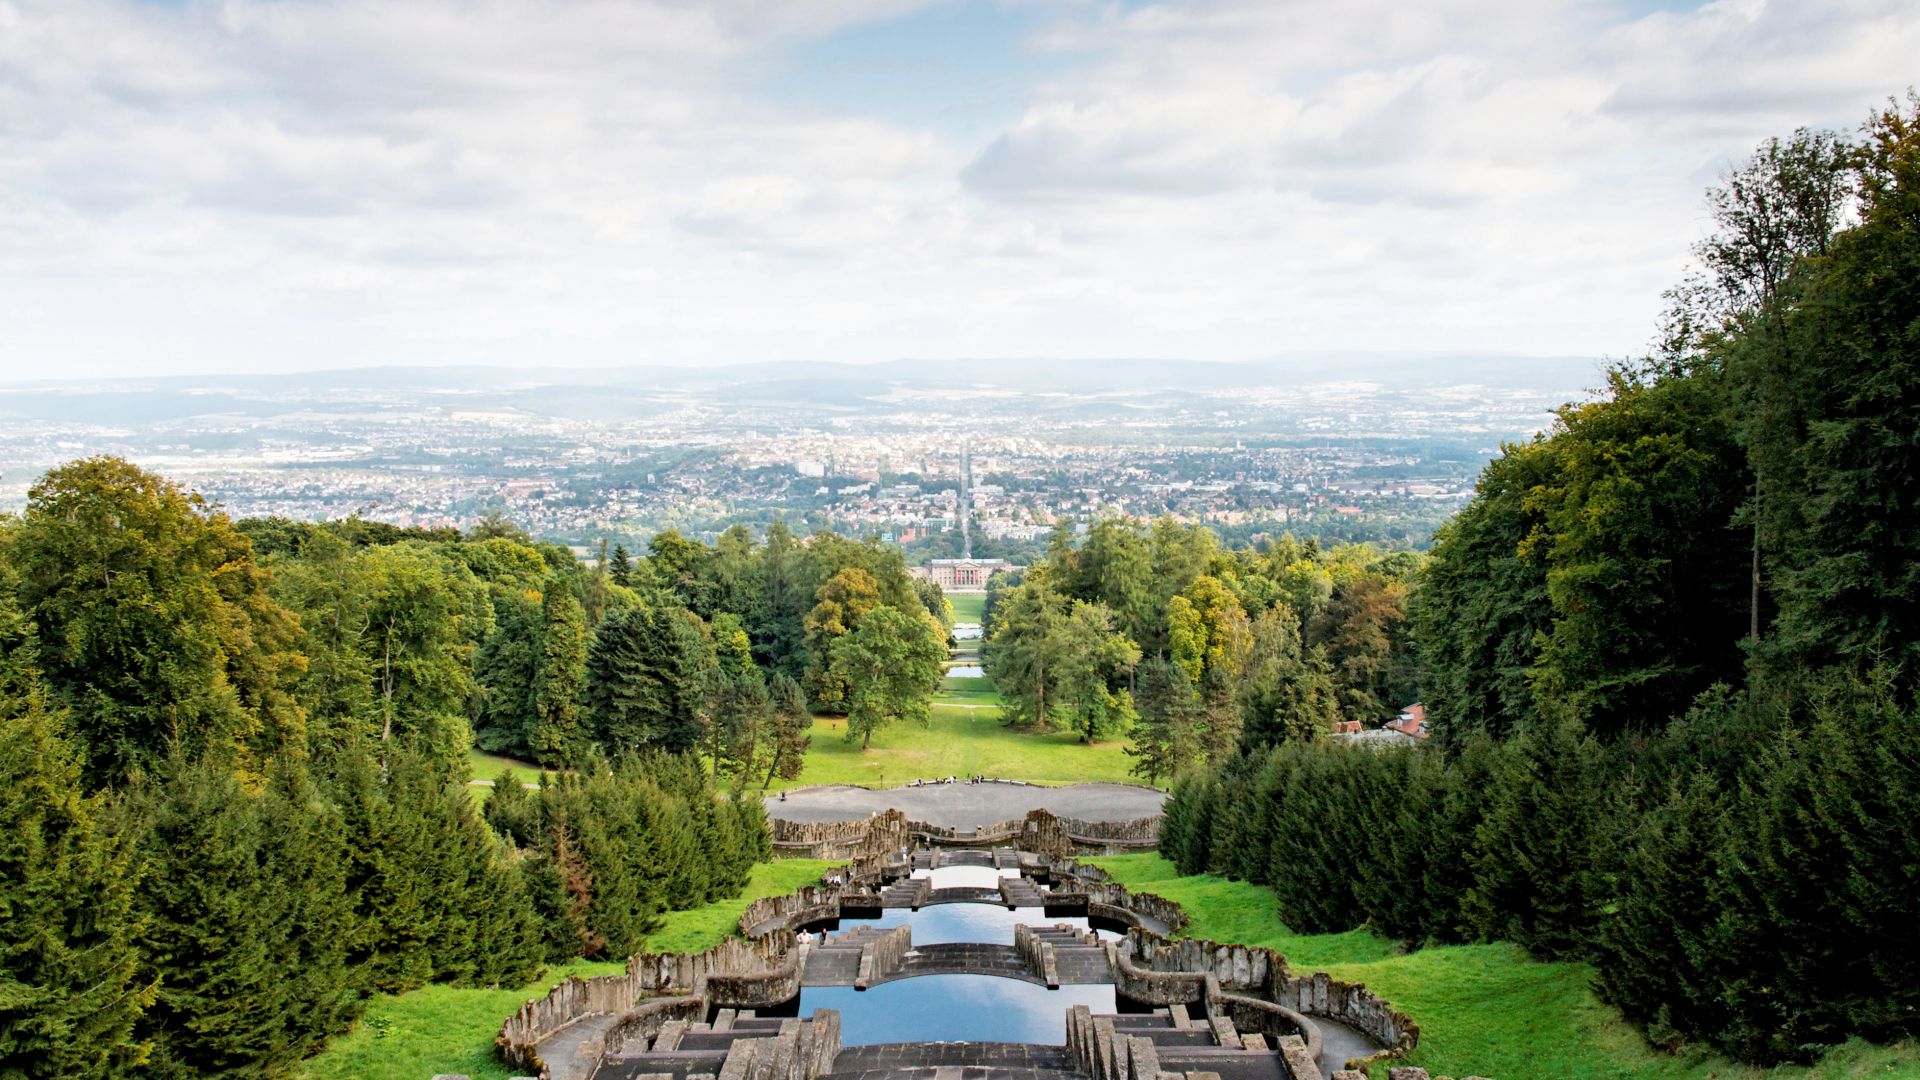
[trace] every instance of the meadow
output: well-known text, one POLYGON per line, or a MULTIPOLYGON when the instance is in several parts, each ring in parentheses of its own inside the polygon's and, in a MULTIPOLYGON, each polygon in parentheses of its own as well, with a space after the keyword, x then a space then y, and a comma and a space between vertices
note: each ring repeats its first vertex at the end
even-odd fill
MULTIPOLYGON (((1283 954, 1295 972, 1325 971, 1342 980, 1362 982, 1414 1018, 1421 1028, 1420 1045, 1405 1063, 1427 1067, 1434 1075, 1609 1080, 1827 1080, 1862 1077, 1920 1077, 1920 1045, 1877 1046, 1857 1040, 1832 1049, 1812 1065, 1755 1069, 1697 1050, 1667 1053, 1654 1049, 1591 990, 1592 970, 1587 964, 1538 962, 1513 945, 1493 944, 1430 947, 1410 953, 1365 929, 1330 935, 1301 935, 1288 932, 1269 889, 1210 875, 1184 876, 1158 854, 1090 858, 1130 889, 1157 894, 1181 904, 1190 916, 1189 936, 1264 946, 1283 954)), ((1385 1080, 1386 1068, 1375 1067, 1372 1080, 1385 1080)))
MULTIPOLYGON (((417 1080, 440 1073, 465 1074, 473 1080, 507 1080, 511 1073, 494 1057, 493 1042, 502 1021, 526 1000, 538 997, 567 977, 619 973, 623 963, 582 961, 552 968, 540 980, 523 987, 478 989, 433 985, 399 995, 376 995, 353 1030, 332 1040, 322 1053, 303 1064, 304 1080, 417 1080)), ((813 860, 785 860, 756 867, 742 895, 685 911, 668 913, 661 928, 647 939, 650 952, 695 951, 710 947, 735 931, 738 918, 752 900, 787 893, 816 882, 831 863, 813 860)))

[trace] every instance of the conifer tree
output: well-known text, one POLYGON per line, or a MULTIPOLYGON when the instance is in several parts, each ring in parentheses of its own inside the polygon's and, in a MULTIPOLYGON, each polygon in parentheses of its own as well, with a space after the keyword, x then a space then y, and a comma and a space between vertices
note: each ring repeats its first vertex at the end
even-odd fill
POLYGON ((526 739, 527 749, 540 764, 576 763, 584 758, 591 739, 583 707, 588 644, 584 613, 579 603, 562 582, 550 579, 542 603, 542 625, 538 659, 530 688, 531 708, 526 739))
MULTIPOLYGON (((105 1078, 127 1075, 146 1060, 150 1046, 135 1035, 135 1022, 152 998, 154 976, 140 974, 132 884, 136 869, 129 847, 102 828, 102 796, 82 797, 79 757, 58 733, 56 721, 36 694, 16 696, 17 687, 0 687, 0 1075, 105 1078)), ((0 621, 8 621, 11 605, 0 599, 0 621)))
POLYGON ((1578 956, 1591 938, 1599 896, 1592 849, 1601 805, 1599 748, 1576 719, 1565 717, 1540 721, 1502 747, 1493 768, 1485 816, 1475 832, 1480 852, 1474 862, 1475 882, 1465 901, 1470 918, 1484 937, 1517 942, 1544 959, 1578 956))

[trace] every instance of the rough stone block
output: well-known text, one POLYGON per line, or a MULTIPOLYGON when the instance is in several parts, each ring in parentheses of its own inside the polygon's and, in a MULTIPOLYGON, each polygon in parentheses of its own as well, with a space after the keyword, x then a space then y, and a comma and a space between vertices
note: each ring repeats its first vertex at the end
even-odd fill
POLYGON ((1189 1026, 1190 1020, 1188 1010, 1184 1004, 1177 1003, 1170 1006, 1168 1010, 1169 1016, 1175 1028, 1185 1028, 1189 1026))
POLYGON ((1265 1052, 1271 1049, 1264 1035, 1259 1033, 1242 1035, 1242 1046, 1244 1050, 1265 1052))
POLYGON ((1367 1080, 1365 1073, 1357 1070, 1338 1070, 1332 1074, 1331 1080, 1367 1080))
POLYGON ((1417 1067, 1404 1066, 1400 1067, 1390 1067, 1388 1071, 1388 1080, 1430 1080, 1429 1073, 1423 1068, 1417 1067))
POLYGON ((1160 1074, 1159 1061, 1155 1045, 1150 1038, 1136 1036, 1128 1038, 1128 1053, 1133 1080, 1159 1080, 1160 1074))
POLYGON ((1304 1040, 1298 1036, 1288 1035, 1279 1037, 1277 1049, 1288 1073, 1296 1080, 1314 1080, 1321 1074, 1318 1064, 1309 1052, 1304 1040))

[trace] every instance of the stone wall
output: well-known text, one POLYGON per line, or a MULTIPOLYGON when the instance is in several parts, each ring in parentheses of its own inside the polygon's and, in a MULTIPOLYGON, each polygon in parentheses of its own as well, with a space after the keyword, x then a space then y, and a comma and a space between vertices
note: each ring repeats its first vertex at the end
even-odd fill
POLYGON ((738 923, 742 932, 751 936, 784 929, 789 930, 815 922, 839 917, 842 901, 850 899, 878 907, 878 895, 860 886, 821 886, 804 886, 793 893, 754 901, 747 906, 738 923))
POLYGON ((914 841, 936 847, 980 847, 1006 844, 1056 857, 1084 854, 1118 853, 1151 850, 1157 843, 1159 816, 1116 822, 1060 818, 1045 809, 1036 809, 1025 816, 972 829, 958 829, 905 819, 901 811, 891 810, 863 819, 833 822, 797 822, 769 816, 769 826, 776 855, 854 861, 856 871, 879 866, 914 841))
POLYGON ((1301 977, 1284 976, 1272 990, 1274 999, 1300 1012, 1337 1020, 1363 1031, 1388 1048, 1382 1055, 1398 1055, 1411 1051, 1419 1040, 1419 1027, 1408 1015, 1392 1006, 1362 984, 1343 982, 1321 972, 1301 977))
POLYGON ((504 1021, 495 1043, 499 1057, 511 1067, 537 1073, 542 1068, 537 1051, 538 1043, 585 1016, 635 1013, 647 999, 665 995, 698 998, 703 1011, 709 1002, 758 1009, 787 1000, 799 992, 799 955, 790 935, 776 934, 753 939, 730 938, 703 953, 637 954, 629 958, 625 973, 587 978, 571 977, 552 988, 543 998, 530 1000, 504 1021))
POLYGON ((912 950, 911 925, 903 925, 894 928, 879 937, 865 943, 862 947, 854 985, 856 990, 865 990, 900 969, 908 952, 912 950))
POLYGON ((1286 978, 1285 960, 1268 948, 1235 944, 1223 944, 1200 939, 1170 940, 1137 928, 1130 931, 1125 943, 1117 943, 1136 966, 1154 972, 1199 972, 1213 974, 1224 990, 1269 994, 1277 982, 1286 978))
POLYGON ((897 810, 888 810, 863 819, 833 822, 797 822, 770 816, 768 822, 775 854, 779 856, 839 860, 855 860, 887 855, 909 847, 910 836, 905 815, 897 810))

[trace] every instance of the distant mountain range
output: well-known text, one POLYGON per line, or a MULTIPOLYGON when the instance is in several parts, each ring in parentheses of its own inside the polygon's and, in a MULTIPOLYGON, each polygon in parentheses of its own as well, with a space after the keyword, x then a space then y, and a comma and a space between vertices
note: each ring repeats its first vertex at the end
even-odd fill
POLYGON ((633 366, 608 368, 378 367, 283 374, 237 374, 24 382, 0 388, 0 417, 51 422, 140 425, 207 415, 273 416, 304 407, 372 409, 456 396, 468 407, 592 419, 640 416, 669 406, 664 398, 720 396, 724 401, 848 407, 876 406, 879 398, 902 391, 991 390, 1010 393, 1084 396, 1111 393, 1189 395, 1362 381, 1405 393, 1461 385, 1574 396, 1601 383, 1601 362, 1593 358, 1328 353, 1295 355, 1244 363, 1143 359, 1024 360, 906 359, 872 364, 764 362, 712 367, 633 366))

